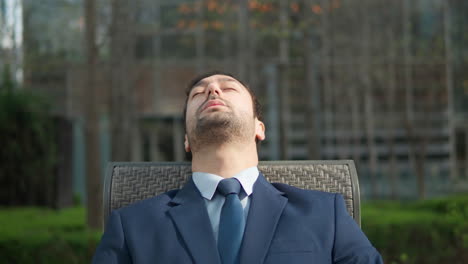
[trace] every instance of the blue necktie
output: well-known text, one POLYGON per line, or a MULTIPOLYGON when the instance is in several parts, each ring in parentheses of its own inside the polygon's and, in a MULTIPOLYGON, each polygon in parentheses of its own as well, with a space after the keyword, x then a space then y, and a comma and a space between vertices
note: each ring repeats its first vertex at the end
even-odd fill
POLYGON ((217 188, 218 192, 225 196, 225 201, 221 211, 218 239, 218 250, 221 258, 222 264, 234 264, 239 263, 238 257, 243 235, 245 224, 244 211, 238 195, 241 188, 239 181, 233 177, 228 179, 224 179, 220 181, 217 188))

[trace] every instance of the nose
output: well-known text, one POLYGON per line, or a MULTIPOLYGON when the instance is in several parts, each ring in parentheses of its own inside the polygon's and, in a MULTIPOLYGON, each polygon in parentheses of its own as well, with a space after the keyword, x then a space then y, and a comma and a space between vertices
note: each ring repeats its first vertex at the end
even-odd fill
POLYGON ((222 91, 221 91, 220 87, 218 83, 213 83, 209 84, 206 90, 207 90, 209 96, 220 96, 222 91))

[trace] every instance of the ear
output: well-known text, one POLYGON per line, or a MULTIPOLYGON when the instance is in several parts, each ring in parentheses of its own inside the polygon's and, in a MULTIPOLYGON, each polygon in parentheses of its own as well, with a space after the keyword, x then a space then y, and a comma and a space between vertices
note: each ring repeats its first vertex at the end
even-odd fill
POLYGON ((188 139, 187 134, 185 134, 184 147, 186 152, 190 152, 191 151, 188 139))
POLYGON ((256 118, 255 119, 255 138, 260 141, 263 141, 265 138, 265 127, 264 123, 260 121, 256 118))

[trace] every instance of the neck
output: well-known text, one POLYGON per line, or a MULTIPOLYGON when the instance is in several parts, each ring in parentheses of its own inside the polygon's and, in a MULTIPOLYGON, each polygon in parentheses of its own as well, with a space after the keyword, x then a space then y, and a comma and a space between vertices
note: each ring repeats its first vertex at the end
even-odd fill
POLYGON ((192 152, 192 172, 204 172, 218 175, 224 178, 230 178, 241 171, 250 167, 258 166, 258 158, 256 146, 255 144, 241 145, 231 145, 213 146, 207 146, 195 152, 192 152))

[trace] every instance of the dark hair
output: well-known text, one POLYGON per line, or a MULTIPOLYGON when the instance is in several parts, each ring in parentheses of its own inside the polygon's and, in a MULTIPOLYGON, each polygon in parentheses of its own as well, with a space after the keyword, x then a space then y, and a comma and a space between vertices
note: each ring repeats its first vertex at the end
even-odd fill
POLYGON ((198 82, 208 77, 215 75, 223 75, 231 77, 238 81, 244 86, 251 96, 253 108, 254 115, 258 120, 263 121, 262 111, 262 107, 260 103, 254 93, 251 89, 247 84, 236 77, 233 74, 217 70, 207 72, 197 76, 189 82, 189 84, 186 88, 185 93, 186 91, 186 96, 183 113, 183 121, 185 130, 186 132, 186 116, 187 106, 189 95, 191 91, 198 82))

